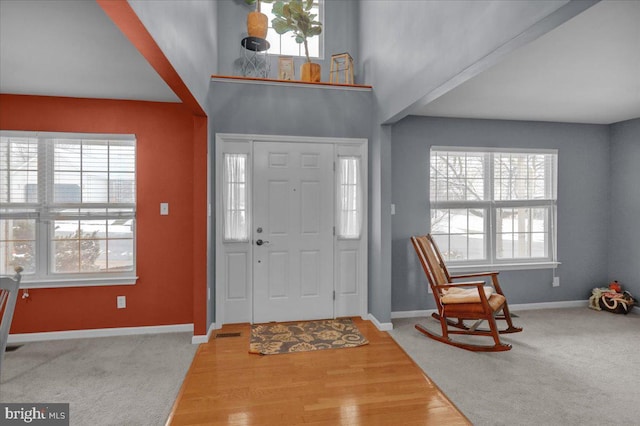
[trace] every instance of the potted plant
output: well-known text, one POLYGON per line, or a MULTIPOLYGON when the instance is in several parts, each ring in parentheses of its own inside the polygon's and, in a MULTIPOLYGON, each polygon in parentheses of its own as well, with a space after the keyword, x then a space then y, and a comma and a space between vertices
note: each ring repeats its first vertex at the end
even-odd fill
POLYGON ((272 25, 275 31, 281 35, 291 31, 296 42, 304 44, 307 61, 301 65, 301 80, 312 82, 319 82, 321 69, 320 64, 312 63, 310 59, 307 40, 311 37, 321 34, 322 26, 320 22, 315 20, 318 15, 311 13, 314 0, 291 0, 287 1, 277 0, 274 5, 272 11, 276 17, 272 20, 272 25))
POLYGON ((271 3, 275 0, 245 0, 245 4, 251 5, 255 4, 255 10, 249 13, 247 17, 247 30, 248 36, 266 39, 268 28, 268 20, 267 16, 261 12, 261 2, 271 3))

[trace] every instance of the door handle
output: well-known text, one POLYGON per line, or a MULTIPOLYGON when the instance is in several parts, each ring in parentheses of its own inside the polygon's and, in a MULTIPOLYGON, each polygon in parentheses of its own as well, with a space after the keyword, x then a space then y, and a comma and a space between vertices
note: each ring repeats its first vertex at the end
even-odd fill
POLYGON ((256 245, 261 246, 266 243, 269 243, 269 241, 263 241, 262 239, 258 239, 256 242, 256 245))

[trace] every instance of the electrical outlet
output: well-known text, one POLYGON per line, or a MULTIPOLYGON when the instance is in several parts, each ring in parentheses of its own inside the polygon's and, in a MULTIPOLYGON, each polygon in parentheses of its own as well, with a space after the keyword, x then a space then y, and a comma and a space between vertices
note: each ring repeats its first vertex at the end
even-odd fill
POLYGON ((117 296, 117 307, 118 309, 122 309, 126 308, 126 296, 117 296))
POLYGON ((554 287, 558 287, 560 286, 560 282, 559 277, 554 277, 553 279, 552 286, 554 287))

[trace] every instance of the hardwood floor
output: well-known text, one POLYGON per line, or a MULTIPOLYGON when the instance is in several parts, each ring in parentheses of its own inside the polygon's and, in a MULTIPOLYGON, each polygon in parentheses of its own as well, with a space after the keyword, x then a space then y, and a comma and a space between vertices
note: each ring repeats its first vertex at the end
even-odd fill
POLYGON ((355 318, 354 322, 369 341, 368 345, 355 348, 262 356, 248 353, 250 324, 226 325, 218 333, 242 332, 240 337, 212 338, 209 343, 200 345, 173 408, 167 424, 174 425, 425 425, 470 425, 464 416, 394 341, 387 333, 380 332, 371 322, 355 318))

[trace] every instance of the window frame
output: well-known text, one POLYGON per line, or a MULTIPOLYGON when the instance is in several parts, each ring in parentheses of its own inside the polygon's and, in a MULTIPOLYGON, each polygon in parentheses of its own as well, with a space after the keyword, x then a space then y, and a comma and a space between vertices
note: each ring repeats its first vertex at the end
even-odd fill
MULTIPOLYGON (((557 182, 558 150, 554 149, 489 148, 438 146, 431 146, 429 155, 429 228, 432 233, 432 214, 434 210, 458 209, 477 210, 484 211, 483 225, 484 245, 484 259, 446 260, 450 269, 463 271, 481 268, 489 268, 501 270, 555 268, 560 264, 557 259, 557 182), (435 200, 432 191, 433 187, 432 176, 433 161, 434 153, 455 153, 480 154, 484 157, 483 180, 483 200, 435 200), (547 255, 543 257, 524 257, 498 258, 498 229, 497 225, 499 208, 524 208, 528 209, 541 208, 546 210, 545 251, 547 255), (498 200, 495 193, 495 154, 536 155, 550 155, 551 162, 545 161, 545 185, 551 185, 550 189, 545 187, 545 195, 551 196, 539 199, 498 200)), ((451 233, 434 234, 434 237, 443 236, 451 236, 451 233)), ((533 233, 530 225, 527 231, 520 233, 533 233)))
MULTIPOLYGON (((276 17, 271 12, 271 8, 274 4, 264 3, 262 5, 262 12, 267 16, 268 26, 268 31, 267 40, 270 34, 275 34, 279 39, 279 45, 280 47, 278 52, 270 51, 273 46, 266 52, 272 56, 280 56, 298 58, 305 58, 303 42, 298 44, 298 54, 294 54, 282 53, 282 37, 292 37, 290 32, 280 35, 272 28, 272 19, 276 17), (265 6, 269 8, 269 11, 264 10, 265 6)), ((317 20, 321 22, 323 31, 320 34, 309 39, 308 43, 314 42, 317 37, 318 43, 318 56, 309 55, 311 59, 323 60, 324 58, 325 10, 325 0, 314 0, 314 6, 318 6, 318 13, 317 20)))
MULTIPOLYGON (((21 288, 43 288, 78 287, 108 285, 134 285, 137 280, 137 216, 136 212, 137 200, 137 142, 135 134, 116 134, 94 133, 16 131, 0 130, 1 137, 36 139, 38 168, 37 177, 37 185, 38 199, 36 203, 6 203, 0 214, 1 219, 18 219, 27 215, 34 220, 35 248, 35 269, 33 273, 23 273, 21 288), (56 169, 54 150, 55 142, 60 140, 77 141, 98 141, 106 143, 116 142, 133 147, 133 202, 83 202, 55 202, 54 197, 54 186, 56 169), (105 236, 95 240, 107 242, 121 238, 108 238, 109 221, 119 219, 130 220, 131 231, 132 263, 131 269, 122 271, 74 272, 55 272, 55 221, 77 221, 79 230, 82 221, 105 220, 105 236), (104 213, 97 214, 88 212, 91 209, 103 209, 104 213), (22 213, 27 208, 33 212, 22 213), (77 210, 70 214, 69 209, 77 210), (13 208, 19 212, 10 212, 13 208)), ((106 174, 119 173, 111 167, 108 156, 106 174)), ((96 173, 79 166, 78 173, 96 173)))

